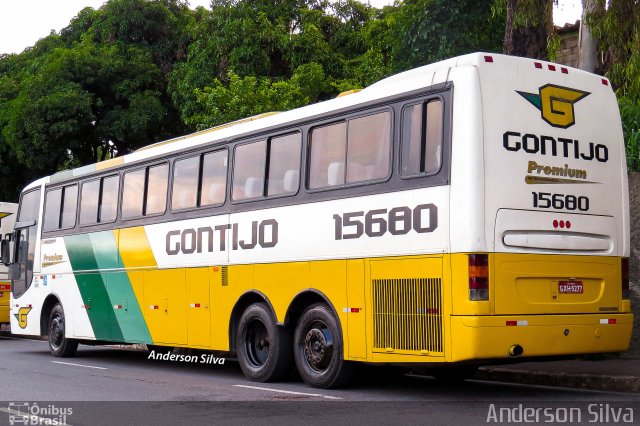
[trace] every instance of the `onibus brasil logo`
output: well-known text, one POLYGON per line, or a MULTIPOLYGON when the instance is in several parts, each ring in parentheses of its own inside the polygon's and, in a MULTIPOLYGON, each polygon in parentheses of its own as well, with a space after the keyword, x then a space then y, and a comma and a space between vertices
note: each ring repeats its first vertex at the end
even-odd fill
POLYGON ((547 84, 539 88, 539 94, 515 91, 541 111, 541 118, 553 127, 566 128, 573 126, 575 123, 574 104, 590 94, 591 93, 551 84, 547 84))

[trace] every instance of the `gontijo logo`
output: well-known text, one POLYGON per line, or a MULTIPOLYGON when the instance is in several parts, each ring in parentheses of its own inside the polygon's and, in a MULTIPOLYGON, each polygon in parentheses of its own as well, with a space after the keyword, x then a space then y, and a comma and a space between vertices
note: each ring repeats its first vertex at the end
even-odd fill
POLYGON ((14 315, 17 320, 18 320, 18 324, 20 328, 25 329, 27 326, 28 315, 29 313, 32 309, 31 307, 20 307, 18 313, 14 315))
POLYGON ((539 94, 515 91, 541 111, 541 118, 553 127, 564 128, 568 128, 575 124, 574 104, 591 93, 551 84, 547 84, 539 88, 539 94))

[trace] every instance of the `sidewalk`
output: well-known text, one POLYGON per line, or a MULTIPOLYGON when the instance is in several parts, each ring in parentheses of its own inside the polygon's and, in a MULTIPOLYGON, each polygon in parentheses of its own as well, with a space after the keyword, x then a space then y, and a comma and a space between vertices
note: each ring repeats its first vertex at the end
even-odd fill
POLYGON ((571 360, 523 363, 506 365, 481 367, 475 377, 476 379, 539 385, 570 387, 595 390, 626 392, 640 392, 640 359, 604 359, 602 360, 571 360))

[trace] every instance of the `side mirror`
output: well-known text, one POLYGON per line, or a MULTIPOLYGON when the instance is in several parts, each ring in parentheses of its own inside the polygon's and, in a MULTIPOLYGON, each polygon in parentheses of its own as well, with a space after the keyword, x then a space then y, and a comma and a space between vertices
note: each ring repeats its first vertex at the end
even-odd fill
POLYGON ((0 262, 6 266, 9 266, 12 262, 11 256, 13 245, 11 239, 4 239, 0 241, 0 262))

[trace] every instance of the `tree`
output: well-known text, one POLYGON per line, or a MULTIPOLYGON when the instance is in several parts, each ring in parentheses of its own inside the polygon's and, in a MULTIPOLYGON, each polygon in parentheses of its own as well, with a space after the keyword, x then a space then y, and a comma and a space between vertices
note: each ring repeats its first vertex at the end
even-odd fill
POLYGON ((407 0, 393 14, 393 46, 394 71, 402 70, 463 54, 480 50, 489 51, 499 51, 504 29, 504 9, 497 9, 492 14, 491 5, 493 0, 407 0))
POLYGON ((553 0, 496 0, 496 11, 505 6, 506 12, 506 22, 503 49, 505 54, 539 59, 548 59, 548 44, 553 31, 553 20, 552 16, 553 0))
POLYGON ((598 42, 598 50, 602 59, 598 72, 609 77, 614 87, 620 96, 630 97, 635 100, 640 99, 640 2, 636 0, 611 0, 606 5, 605 0, 596 0, 597 4, 593 12, 587 15, 587 23, 598 42))
POLYGON ((53 33, 19 55, 0 59, 0 124, 2 128, 2 142, 20 164, 37 176, 50 174, 62 168, 87 164, 103 160, 109 156, 126 154, 137 148, 185 132, 166 90, 168 76, 175 62, 185 54, 187 41, 186 29, 193 15, 182 0, 111 0, 98 10, 86 8, 58 35, 53 33))
POLYGON ((598 44, 598 52, 601 59, 597 72, 608 77, 618 97, 625 139, 627 163, 630 170, 640 171, 640 49, 640 2, 636 0, 595 0, 593 11, 587 14, 587 24, 598 44))

